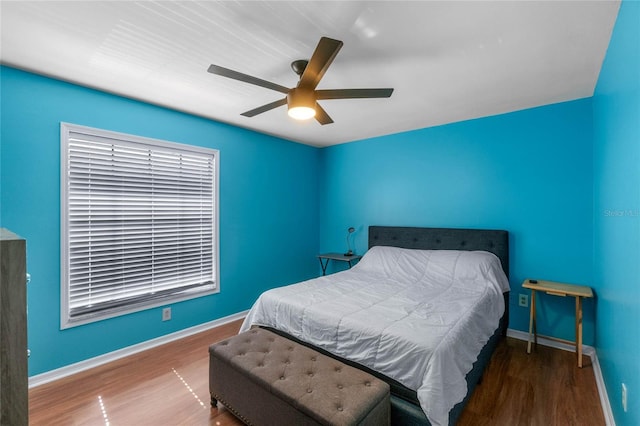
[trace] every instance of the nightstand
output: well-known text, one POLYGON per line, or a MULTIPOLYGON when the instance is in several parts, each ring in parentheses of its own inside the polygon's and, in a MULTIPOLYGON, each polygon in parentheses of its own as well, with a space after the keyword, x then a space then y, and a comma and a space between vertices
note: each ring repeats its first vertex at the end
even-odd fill
POLYGON ((347 256, 341 253, 327 253, 323 254, 320 254, 317 256, 320 262, 322 269, 323 276, 326 275, 326 269, 328 264, 330 260, 343 262, 347 262, 350 268, 352 267, 354 262, 362 258, 362 255, 353 255, 347 256))
POLYGON ((593 293, 591 288, 587 286, 568 284, 550 281, 528 279, 523 282, 522 287, 531 289, 530 319, 528 345, 527 346, 527 353, 531 353, 531 338, 533 333, 534 342, 537 346, 536 313, 536 291, 542 291, 551 295, 564 297, 569 296, 575 297, 576 312, 575 315, 575 332, 576 338, 575 343, 578 363, 578 367, 582 368, 582 322, 583 318, 582 305, 582 298, 593 298, 593 293))

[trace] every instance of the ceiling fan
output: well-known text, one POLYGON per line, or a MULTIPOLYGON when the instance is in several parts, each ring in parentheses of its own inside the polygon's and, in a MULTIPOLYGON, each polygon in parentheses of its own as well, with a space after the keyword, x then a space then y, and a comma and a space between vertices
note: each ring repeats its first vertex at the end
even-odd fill
POLYGON ((367 98, 389 98, 393 92, 393 88, 365 89, 348 89, 316 90, 317 86, 332 62, 343 45, 341 41, 322 36, 310 60, 297 60, 291 63, 292 70, 301 77, 295 88, 290 88, 213 64, 209 66, 208 72, 280 92, 286 94, 285 98, 269 103, 241 114, 247 117, 251 117, 284 105, 288 105, 288 113, 291 117, 302 120, 314 117, 322 125, 333 123, 332 119, 317 102, 318 100, 367 98))

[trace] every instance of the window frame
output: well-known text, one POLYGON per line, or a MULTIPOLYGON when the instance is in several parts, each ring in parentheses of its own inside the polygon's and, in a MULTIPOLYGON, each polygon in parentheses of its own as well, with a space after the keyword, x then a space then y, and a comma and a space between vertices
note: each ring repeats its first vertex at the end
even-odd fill
POLYGON ((219 208, 219 180, 220 158, 219 150, 156 139, 61 122, 60 127, 61 166, 60 195, 61 207, 61 239, 60 328, 65 329, 74 327, 132 313, 151 309, 170 304, 215 294, 220 292, 219 208), (112 139, 125 145, 143 145, 147 147, 190 153, 212 155, 213 173, 212 240, 214 279, 214 288, 212 289, 183 294, 162 296, 145 301, 139 301, 127 306, 114 307, 73 317, 71 316, 70 295, 70 238, 69 209, 70 205, 69 192, 69 145, 71 133, 86 135, 91 138, 112 139))

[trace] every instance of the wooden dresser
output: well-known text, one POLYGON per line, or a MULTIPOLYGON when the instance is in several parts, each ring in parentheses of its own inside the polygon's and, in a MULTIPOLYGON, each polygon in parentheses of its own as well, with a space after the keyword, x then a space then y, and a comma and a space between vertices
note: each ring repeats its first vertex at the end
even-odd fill
POLYGON ((5 229, 0 229, 0 259, 1 263, 0 276, 0 425, 22 426, 28 424, 28 387, 26 293, 26 241, 5 229))

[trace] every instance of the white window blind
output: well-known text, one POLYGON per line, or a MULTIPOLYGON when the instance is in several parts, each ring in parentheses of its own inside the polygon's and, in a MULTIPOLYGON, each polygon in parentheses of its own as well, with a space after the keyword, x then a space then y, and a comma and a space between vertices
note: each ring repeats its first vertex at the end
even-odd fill
POLYGON ((62 233, 63 249, 62 282, 63 328, 74 325, 214 292, 218 290, 217 221, 217 171, 218 151, 126 135, 62 123, 62 233))

